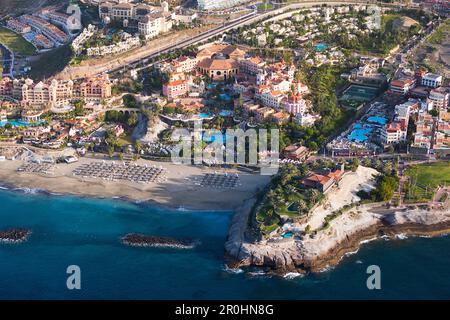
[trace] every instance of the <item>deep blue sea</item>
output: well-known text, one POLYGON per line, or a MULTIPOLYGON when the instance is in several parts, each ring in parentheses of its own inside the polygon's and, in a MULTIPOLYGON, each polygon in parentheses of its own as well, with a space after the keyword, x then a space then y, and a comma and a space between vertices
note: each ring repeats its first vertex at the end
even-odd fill
POLYGON ((418 238, 395 241, 380 240, 364 245, 358 253, 345 258, 338 267, 320 274, 288 279, 245 273, 234 274, 223 270, 223 246, 232 212, 197 212, 168 210, 145 204, 135 204, 117 200, 105 200, 5 191, 0 191, 0 231, 12 227, 23 227, 31 229, 33 233, 26 244, 0 244, 0 299, 241 299, 318 299, 425 298, 450 299, 450 237, 427 239, 418 238), (124 246, 119 242, 120 237, 132 231, 154 235, 192 238, 200 240, 200 244, 192 250, 137 248, 124 246), (366 267, 373 264, 381 267, 381 290, 371 291, 366 288, 366 267), (78 265, 81 269, 81 290, 68 290, 66 286, 66 270, 69 265, 78 265))

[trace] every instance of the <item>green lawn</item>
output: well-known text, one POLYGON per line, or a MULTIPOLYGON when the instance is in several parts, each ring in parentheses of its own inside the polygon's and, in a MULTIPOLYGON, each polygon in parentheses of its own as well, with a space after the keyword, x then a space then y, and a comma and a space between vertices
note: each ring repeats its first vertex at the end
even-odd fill
POLYGON ((274 8, 273 4, 269 3, 260 3, 259 5, 258 3, 257 9, 260 11, 272 10, 274 8))
POLYGON ((406 202, 419 202, 431 200, 438 185, 450 185, 450 162, 438 162, 436 163, 415 165, 408 168, 405 173, 409 178, 410 182, 406 185, 406 202))
POLYGON ((28 55, 32 55, 36 53, 36 50, 34 46, 25 40, 22 36, 15 33, 9 30, 4 28, 0 28, 0 43, 5 45, 16 54, 28 55))
POLYGON ((133 144, 132 134, 132 130, 128 132, 127 132, 123 135, 118 138, 118 145, 121 147, 128 145, 133 144))

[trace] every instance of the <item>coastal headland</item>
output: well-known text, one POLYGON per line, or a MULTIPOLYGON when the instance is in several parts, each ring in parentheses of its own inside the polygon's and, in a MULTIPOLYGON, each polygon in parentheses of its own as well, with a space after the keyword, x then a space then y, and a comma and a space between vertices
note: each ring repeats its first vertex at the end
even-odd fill
POLYGON ((315 231, 298 236, 290 237, 282 237, 272 236, 267 238, 255 239, 250 226, 255 200, 250 200, 237 210, 230 227, 228 237, 225 246, 226 252, 225 257, 227 264, 230 268, 236 268, 253 266, 263 268, 267 271, 282 274, 293 272, 303 273, 308 272, 320 272, 336 265, 347 255, 356 252, 362 244, 381 238, 386 238, 400 239, 404 236, 432 237, 445 235, 450 233, 450 210, 446 208, 431 208, 426 205, 410 205, 401 208, 390 207, 384 203, 355 204, 357 191, 370 187, 371 179, 367 174, 375 170, 360 166, 356 171, 345 176, 341 185, 327 195, 323 203, 312 210, 310 217, 298 225, 290 226, 303 228, 307 224, 314 227, 315 231), (349 209, 331 221, 325 228, 322 224, 328 214, 341 209, 346 205, 349 209), (351 203, 356 205, 347 206, 351 203))

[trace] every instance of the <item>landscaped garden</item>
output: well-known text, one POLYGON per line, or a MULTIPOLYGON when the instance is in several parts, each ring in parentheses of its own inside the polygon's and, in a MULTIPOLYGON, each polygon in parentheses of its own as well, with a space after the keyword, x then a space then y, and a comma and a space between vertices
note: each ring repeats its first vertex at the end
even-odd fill
POLYGON ((15 33, 9 30, 4 28, 0 28, 0 42, 6 46, 16 54, 27 55, 32 55, 36 53, 36 48, 31 44, 25 40, 22 36, 15 33))
POLYGON ((412 166, 407 169, 405 173, 409 179, 406 185, 405 201, 413 203, 431 201, 435 192, 437 187, 441 185, 450 185, 450 161, 443 161, 445 162, 426 163, 412 166))

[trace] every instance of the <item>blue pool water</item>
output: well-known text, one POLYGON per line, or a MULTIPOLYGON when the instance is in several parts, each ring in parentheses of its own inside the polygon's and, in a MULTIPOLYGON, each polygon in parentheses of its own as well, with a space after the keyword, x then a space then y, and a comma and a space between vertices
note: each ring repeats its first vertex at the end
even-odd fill
POLYGON ((287 232, 281 236, 284 238, 289 238, 293 236, 293 233, 291 232, 287 232))
POLYGON ((4 127, 7 123, 9 123, 14 127, 22 127, 34 125, 39 124, 37 123, 32 123, 24 121, 18 120, 10 120, 6 121, 0 122, 0 127, 4 127))
POLYGON ((229 110, 221 110, 223 111, 219 112, 219 115, 223 117, 228 117, 233 115, 233 111, 229 110))
POLYGON ((377 124, 381 125, 385 125, 387 123, 387 119, 382 117, 378 117, 372 116, 374 117, 369 117, 367 120, 368 122, 377 124))
POLYGON ((374 130, 371 128, 361 128, 363 127, 357 128, 355 126, 353 131, 348 135, 348 139, 353 141, 360 142, 364 142, 368 139, 368 135, 374 130))
POLYGON ((319 43, 315 45, 315 49, 317 52, 321 52, 327 49, 328 47, 328 45, 324 43, 319 43))
POLYGON ((199 116, 202 120, 203 119, 210 118, 212 115, 208 113, 200 113, 199 116))
POLYGON ((216 141, 223 144, 230 136, 226 134, 219 134, 209 137, 208 137, 204 135, 203 134, 202 139, 206 142, 214 142, 216 141))
POLYGON ((220 99, 227 102, 231 101, 232 99, 230 95, 225 93, 221 93, 223 94, 219 94, 220 99))
POLYGON ((206 212, 169 210, 143 204, 135 204, 114 200, 100 200, 83 198, 20 193, 0 190, 0 230, 12 227, 24 227, 32 229, 33 233, 28 242, 18 245, 0 245, 0 299, 28 298, 33 299, 86 299, 90 298, 131 299, 349 299, 407 298, 450 299, 450 237, 427 239, 418 238, 399 241, 377 241, 363 246, 357 254, 344 258, 339 266, 326 272, 288 280, 277 277, 257 276, 246 273, 229 273, 223 267, 224 243, 232 212, 206 212), (200 240, 200 244, 193 250, 134 248, 123 246, 118 239, 129 231, 163 236, 190 237, 200 240), (70 291, 66 289, 66 267, 75 264, 81 267, 81 290, 70 291), (382 290, 369 291, 366 286, 366 267, 374 264, 380 266, 382 290))
MULTIPOLYGON (((223 117, 228 117, 233 115, 233 111, 229 110, 223 110, 219 112, 219 115, 223 117)), ((208 113, 200 113, 198 114, 201 119, 205 119, 210 118, 214 116, 214 114, 208 113)))

